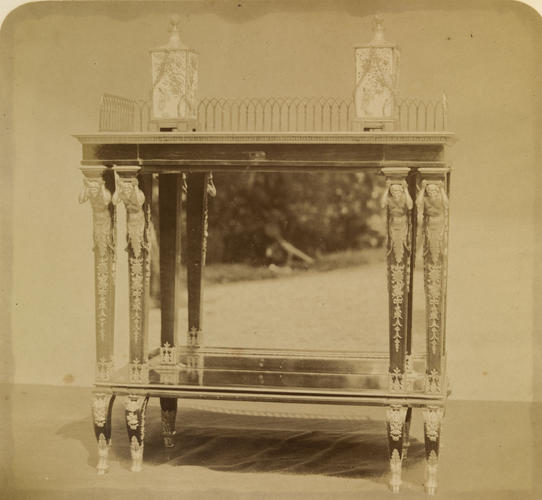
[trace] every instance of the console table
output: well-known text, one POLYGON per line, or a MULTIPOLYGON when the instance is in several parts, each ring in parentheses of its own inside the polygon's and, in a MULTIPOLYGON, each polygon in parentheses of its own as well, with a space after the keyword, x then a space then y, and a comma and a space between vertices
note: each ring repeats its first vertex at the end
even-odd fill
POLYGON ((172 447, 178 399, 199 399, 291 402, 353 405, 377 405, 385 407, 390 457, 392 491, 398 491, 401 480, 401 465, 406 455, 412 407, 423 408, 426 456, 426 491, 435 493, 441 423, 447 394, 445 359, 445 309, 446 293, 449 167, 444 150, 453 137, 447 132, 396 132, 383 130, 354 132, 126 132, 105 132, 75 136, 82 144, 84 187, 79 201, 89 201, 92 208, 94 235, 96 325, 96 381, 92 408, 99 455, 98 474, 107 470, 107 456, 111 438, 111 410, 116 395, 125 396, 126 420, 134 471, 141 470, 144 444, 144 414, 149 397, 160 397, 164 444, 172 447), (202 321, 202 269, 205 259, 207 231, 207 197, 212 188, 211 172, 258 172, 371 171, 385 176, 386 186, 382 204, 387 213, 387 273, 389 300, 389 353, 339 352, 205 348, 202 321), (113 330, 116 250, 116 207, 123 202, 126 209, 129 282, 129 365, 116 371, 113 367, 113 330), (150 352, 147 341, 151 252, 149 238, 153 176, 159 187, 158 199, 160 239, 161 345, 150 352), (416 232, 423 232, 423 253, 426 306, 426 355, 412 356, 412 280, 416 251, 416 232), (177 339, 178 281, 180 254, 181 193, 184 183, 186 191, 188 324, 181 328, 187 332, 185 339, 177 339))

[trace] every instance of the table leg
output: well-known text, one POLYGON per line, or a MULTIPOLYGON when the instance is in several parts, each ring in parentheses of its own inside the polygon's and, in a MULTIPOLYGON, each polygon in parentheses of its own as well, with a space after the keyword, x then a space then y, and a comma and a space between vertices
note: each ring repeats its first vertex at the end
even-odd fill
POLYGON ((387 208, 387 264, 389 307, 389 387, 391 391, 401 392, 409 389, 405 375, 406 363, 407 342, 409 335, 408 325, 410 288, 412 236, 411 219, 411 212, 413 205, 406 179, 410 169, 402 167, 396 168, 383 168, 382 171, 386 177, 386 188, 382 201, 382 205, 387 208))
POLYGON ((408 407, 406 415, 404 432, 403 447, 403 461, 407 460, 408 451, 410 444, 410 430, 412 415, 412 407, 408 407))
POLYGON ((390 405, 387 409, 386 415, 388 439, 390 462, 391 476, 389 484, 391 489, 394 493, 398 493, 401 485, 401 478, 403 454, 403 447, 406 436, 405 429, 405 423, 407 412, 407 407, 403 405, 390 405))
POLYGON ((174 437, 176 433, 175 428, 175 424, 177 412, 177 398, 160 398, 162 431, 163 437, 165 447, 174 447, 174 437))
MULTIPOLYGON (((178 315, 180 293, 178 285, 179 281, 181 240, 181 174, 159 174, 159 217, 160 239, 160 280, 161 314, 161 363, 168 365, 177 363, 177 354, 176 349, 178 345, 177 331, 178 315)), ((168 447, 174 447, 173 436, 175 432, 175 421, 177 410, 177 398, 160 398, 162 417, 162 426, 164 445, 168 447)))
POLYGON ((111 445, 111 418, 113 403, 116 396, 112 393, 94 391, 93 396, 93 400, 92 409, 95 435, 98 442, 98 461, 97 468, 98 474, 104 474, 108 467, 107 461, 109 449, 111 445))
POLYGON ((93 214, 93 229, 95 272, 95 307, 96 329, 96 366, 95 375, 96 381, 109 381, 113 367, 114 341, 114 311, 116 240, 116 210, 111 201, 114 188, 114 180, 112 172, 105 167, 92 166, 81 168, 84 175, 84 187, 79 199, 81 204, 89 200, 93 214))
MULTIPOLYGON (((415 375, 412 357, 412 336, 413 312, 414 270, 415 272, 417 245, 417 207, 414 202, 410 211, 411 236, 409 286, 407 299, 408 303, 407 310, 407 325, 405 349, 406 350, 405 359, 406 386, 411 388, 415 375)), ((408 192, 411 199, 415 201, 417 192, 417 174, 415 170, 411 170, 407 177, 408 192)))
POLYGON ((203 343, 202 334, 202 295, 201 291, 202 279, 202 269, 205 260, 206 246, 207 193, 208 179, 209 174, 200 172, 193 172, 186 175, 187 187, 187 198, 186 202, 187 218, 187 249, 186 253, 187 263, 188 303, 188 334, 187 345, 192 346, 198 346, 203 343))
POLYGON ((151 195, 151 174, 137 176, 141 167, 135 166, 113 167, 118 176, 117 180, 118 184, 113 199, 113 204, 125 203, 127 218, 127 246, 129 269, 129 312, 130 322, 129 375, 131 383, 144 383, 148 381, 148 344, 147 340, 149 292, 150 284, 150 243, 149 238, 151 195))
POLYGON ((440 393, 446 390, 444 386, 445 356, 445 308, 447 265, 448 202, 446 182, 447 176, 447 170, 440 169, 420 168, 419 172, 420 176, 420 185, 416 203, 419 217, 421 219, 423 236, 424 277, 426 304, 426 365, 425 390, 429 393, 440 393))
POLYGON ((442 407, 430 406, 423 410, 426 459, 425 490, 430 495, 435 495, 437 487, 437 477, 438 461, 440 441, 441 428, 444 411, 442 407))
POLYGON ((149 397, 145 396, 132 394, 127 396, 125 404, 125 412, 128 435, 130 442, 130 446, 132 462, 131 469, 132 472, 137 472, 142 469, 142 465, 144 446, 144 437, 145 413, 149 397))

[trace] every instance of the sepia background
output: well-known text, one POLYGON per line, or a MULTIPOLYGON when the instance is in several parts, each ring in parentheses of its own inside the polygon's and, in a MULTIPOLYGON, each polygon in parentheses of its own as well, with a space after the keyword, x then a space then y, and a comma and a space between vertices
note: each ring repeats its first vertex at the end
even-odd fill
MULTIPOLYGON (((144 97, 150 88, 149 49, 165 43, 169 15, 179 13, 182 39, 200 53, 199 96, 351 96, 354 72, 353 47, 372 38, 372 15, 383 12, 387 38, 401 47, 400 91, 405 96, 437 98, 445 91, 450 106, 449 127, 458 139, 449 152, 453 168, 451 192, 448 309, 448 372, 453 385, 453 400, 542 402, 542 363, 540 233, 542 179, 539 166, 541 21, 534 10, 520 3, 493 1, 241 1, 231 2, 46 2, 23 5, 7 16, 0 33, 4 149, 2 155, 2 257, 4 268, 2 287, 11 292, 5 304, 2 346, 2 378, 18 384, 91 385, 94 367, 93 282, 90 209, 76 202, 83 180, 78 168, 82 149, 72 134, 97 131, 99 98, 105 92, 136 98, 144 97)), ((119 253, 117 338, 125 333, 127 310, 125 262, 119 253)))

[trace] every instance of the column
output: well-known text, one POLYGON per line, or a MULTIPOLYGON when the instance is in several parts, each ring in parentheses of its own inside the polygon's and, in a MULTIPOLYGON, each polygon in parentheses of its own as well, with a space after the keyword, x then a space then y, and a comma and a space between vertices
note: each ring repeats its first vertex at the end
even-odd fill
POLYGON ((209 174, 204 172, 192 172, 186 174, 187 190, 186 208, 187 212, 187 245, 186 249, 188 294, 188 335, 187 342, 188 346, 202 346, 202 295, 201 291, 202 277, 202 269, 205 261, 207 222, 207 195, 209 174))
POLYGON ((144 383, 148 381, 148 348, 147 341, 150 276, 150 244, 149 235, 151 192, 151 181, 150 174, 137 176, 140 170, 140 166, 117 166, 113 168, 117 176, 117 189, 113 197, 113 203, 116 205, 122 202, 125 206, 127 218, 127 243, 129 282, 129 380, 132 383, 144 383))
POLYGON ((447 190, 447 175, 450 169, 426 168, 419 168, 419 189, 416 203, 423 236, 424 283, 426 303, 426 363, 425 390, 429 393, 440 393, 446 390, 444 386, 445 332, 445 309, 447 266, 448 203, 447 190))
POLYGON ((110 380, 113 365, 114 343, 114 305, 115 283, 116 233, 116 211, 111 202, 112 196, 111 191, 114 191, 114 180, 112 172, 103 166, 90 166, 81 168, 84 178, 84 186, 79 198, 80 204, 89 201, 92 209, 93 217, 93 233, 94 249, 95 283, 96 353, 96 364, 95 375, 96 381, 106 381, 110 380))
POLYGON ((386 186, 381 205, 387 209, 387 266, 389 305, 389 390, 395 392, 402 392, 409 389, 405 375, 407 346, 410 342, 409 338, 410 332, 408 327, 412 237, 411 211, 413 207, 413 201, 410 195, 406 179, 410 169, 403 167, 396 168, 383 168, 382 172, 386 177, 386 186))

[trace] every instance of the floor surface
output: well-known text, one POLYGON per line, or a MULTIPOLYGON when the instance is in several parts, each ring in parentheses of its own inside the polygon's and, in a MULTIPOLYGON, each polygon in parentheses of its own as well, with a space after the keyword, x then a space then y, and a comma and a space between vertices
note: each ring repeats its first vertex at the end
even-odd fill
MULTIPOLYGON (((110 469, 105 476, 96 476, 97 454, 90 413, 91 388, 28 385, 2 387, 3 445, 4 465, 2 469, 4 499, 221 499, 296 499, 423 498, 423 432, 421 410, 414 410, 411 434, 413 438, 408 460, 403 469, 403 487, 398 497, 387 489, 388 468, 384 408, 363 408, 317 407, 310 405, 279 406, 243 403, 180 402, 175 449, 163 449, 160 436, 160 411, 157 399, 151 399, 147 410, 144 469, 138 473, 130 473, 130 455, 124 420, 123 397, 116 400, 113 412, 113 445, 110 454, 110 469), (267 411, 282 411, 293 415, 279 418, 264 416, 267 411), (322 415, 327 418, 295 418, 295 413, 322 415)), ((444 423, 437 498, 456 499, 517 499, 540 498, 534 490, 541 471, 540 453, 542 412, 540 406, 518 403, 449 401, 444 423)))

